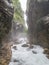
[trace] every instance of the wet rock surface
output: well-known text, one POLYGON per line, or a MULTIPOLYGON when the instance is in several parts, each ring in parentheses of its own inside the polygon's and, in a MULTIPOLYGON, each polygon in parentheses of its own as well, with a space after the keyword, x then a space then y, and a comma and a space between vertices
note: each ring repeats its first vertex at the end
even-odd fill
POLYGON ((37 54, 37 52, 33 51, 31 51, 35 54, 37 54))
POLYGON ((12 24, 13 15, 14 11, 11 0, 0 0, 0 65, 8 65, 10 61, 12 52, 11 51, 11 42, 9 42, 10 40, 11 35, 10 37, 11 34, 11 30, 12 24))
POLYGON ((17 47, 15 46, 13 46, 13 49, 17 50, 17 47))
POLYGON ((12 24, 13 13, 14 11, 11 5, 10 9, 9 6, 12 4, 8 2, 11 0, 7 1, 9 0, 3 1, 5 0, 0 0, 0 38, 2 38, 3 39, 9 32, 11 30, 12 24), (9 5, 7 7, 7 2, 9 5), (5 4, 5 2, 6 2, 6 3, 5 4), (6 9, 7 9, 7 10, 6 11, 6 9), (9 9, 9 10, 8 11, 8 9, 9 9))
POLYGON ((37 30, 36 28, 37 32, 37 42, 38 40, 40 44, 41 41, 41 44, 44 48, 45 47, 49 48, 49 15, 46 16, 40 19, 37 23, 37 30))
POLYGON ((43 46, 44 47, 49 47, 49 0, 29 0, 27 3, 27 18, 28 28, 28 32, 29 38, 28 36, 29 42, 30 44, 34 44, 43 46))
POLYGON ((29 45, 25 44, 23 44, 22 47, 29 47, 29 45))
POLYGON ((47 55, 46 56, 49 60, 49 55, 47 55))
POLYGON ((47 48, 45 48, 43 53, 47 55, 46 56, 49 60, 49 49, 47 48))
POLYGON ((47 48, 45 48, 43 53, 45 54, 49 54, 49 49, 47 48))
POLYGON ((15 59, 13 62, 18 62, 20 61, 15 59))
POLYGON ((31 49, 33 49, 35 47, 31 45, 31 46, 28 47, 31 49))

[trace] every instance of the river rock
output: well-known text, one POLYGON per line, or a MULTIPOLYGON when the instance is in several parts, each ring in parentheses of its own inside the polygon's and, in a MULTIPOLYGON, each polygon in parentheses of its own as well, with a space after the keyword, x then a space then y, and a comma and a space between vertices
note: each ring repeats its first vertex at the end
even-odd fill
POLYGON ((29 45, 27 44, 23 44, 22 47, 29 47, 29 45))

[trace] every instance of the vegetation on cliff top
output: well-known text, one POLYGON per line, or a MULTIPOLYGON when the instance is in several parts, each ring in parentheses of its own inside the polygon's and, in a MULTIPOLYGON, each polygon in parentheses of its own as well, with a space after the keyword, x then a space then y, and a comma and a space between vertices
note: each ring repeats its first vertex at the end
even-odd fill
POLYGON ((14 11, 14 20, 15 20, 21 23, 24 23, 24 13, 21 7, 21 5, 19 1, 20 0, 11 0, 13 1, 14 11))

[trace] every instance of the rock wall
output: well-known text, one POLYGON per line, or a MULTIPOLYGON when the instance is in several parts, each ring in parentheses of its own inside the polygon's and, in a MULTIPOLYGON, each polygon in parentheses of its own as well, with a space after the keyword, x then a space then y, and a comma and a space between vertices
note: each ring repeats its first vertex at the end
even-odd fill
MULTIPOLYGON (((48 32, 49 30, 48 29, 49 29, 49 22, 47 23, 47 19, 45 20, 45 16, 46 18, 49 17, 48 15, 49 14, 49 0, 28 0, 28 2, 27 2, 27 23, 28 23, 29 39, 30 39, 30 42, 32 44, 33 42, 34 44, 39 44, 45 47, 49 46, 45 44, 49 44, 48 40, 49 38, 48 38, 48 32), (42 38, 39 40, 40 36, 42 36, 42 38), (43 34, 43 31, 45 30, 45 32, 43 34), (46 21, 47 24, 45 24, 45 21, 46 21), (43 21, 43 17, 44 17, 44 21, 43 21), (37 30, 39 31, 37 32, 37 30), (47 40, 46 42, 45 40, 47 40), (45 33, 45 35, 44 34, 45 33), (39 22, 38 21, 39 21, 39 22), (44 22, 44 23, 43 22, 44 22), (38 24, 37 23, 38 23, 38 24), (48 28, 47 27, 48 27, 48 28), (42 28, 42 29, 41 29, 42 28), (39 30, 40 30, 40 31, 39 30), (48 31, 47 30, 48 30, 48 31), (40 34, 39 33, 40 33, 40 34), (48 38, 48 39, 47 38, 48 38), (44 41, 43 41, 44 40, 44 41), (43 41, 43 42, 42 41, 43 41)), ((49 19, 48 19, 49 20, 49 19)))
POLYGON ((7 39, 9 34, 11 30, 12 24, 12 20, 14 11, 11 0, 0 0, 0 65, 8 65, 11 58, 11 48, 10 50, 11 47, 7 41, 5 40, 7 39))

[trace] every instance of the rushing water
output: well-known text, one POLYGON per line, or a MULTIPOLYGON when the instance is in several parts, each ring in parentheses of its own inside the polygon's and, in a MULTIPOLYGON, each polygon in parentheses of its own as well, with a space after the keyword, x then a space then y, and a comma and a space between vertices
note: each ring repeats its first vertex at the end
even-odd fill
MULTIPOLYGON (((45 56, 47 55, 43 54, 44 49, 40 46, 36 45, 32 45, 32 48, 28 47, 31 45, 28 44, 28 40, 26 36, 28 35, 26 35, 21 33, 19 34, 15 37, 15 41, 12 47, 11 48, 12 52, 12 56, 11 61, 9 65, 49 65, 49 59, 45 56), (17 37, 17 38, 16 39, 16 37, 17 37), (25 47, 25 45, 26 45, 26 46, 25 47)), ((25 14, 26 9, 26 4, 27 0, 20 0, 22 7, 22 8, 24 12, 25 14)), ((27 27, 26 18, 26 13, 25 15, 24 13, 25 24, 27 27)))
POLYGON ((29 44, 27 44, 27 43, 27 40, 28 42, 27 37, 23 36, 25 34, 21 34, 16 38, 18 38, 15 44, 13 44, 13 46, 11 48, 12 52, 12 56, 11 61, 9 65, 49 65, 49 59, 47 59, 46 55, 43 54, 44 49, 42 47, 35 45, 33 45, 33 48, 29 48, 29 46, 29 44), (28 46, 24 47, 21 45, 23 45, 26 44, 28 45, 28 46), (15 46, 15 50, 14 48, 15 46))

